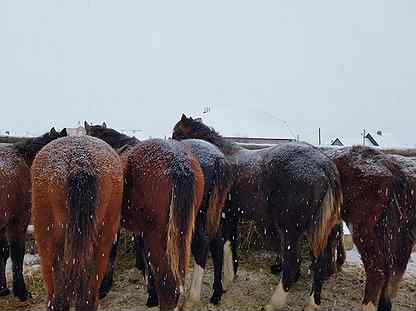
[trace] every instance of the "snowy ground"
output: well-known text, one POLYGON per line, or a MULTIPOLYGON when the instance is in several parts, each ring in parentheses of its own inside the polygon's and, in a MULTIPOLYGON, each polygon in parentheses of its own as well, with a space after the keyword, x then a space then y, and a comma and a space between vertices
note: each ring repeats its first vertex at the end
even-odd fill
MULTIPOLYGON (((351 250, 347 251, 347 255, 346 262, 353 265, 362 266, 362 263, 360 255, 355 247, 351 250)), ((416 279, 416 253, 413 253, 409 261, 406 272, 404 276, 405 277, 415 277, 416 279)))
MULTIPOLYGON (((259 310, 268 301, 280 279, 270 273, 270 265, 274 262, 275 253, 264 251, 256 251, 248 254, 241 253, 241 265, 238 278, 230 290, 224 294, 221 305, 215 308, 208 303, 211 292, 212 280, 212 266, 210 265, 204 278, 204 284, 202 296, 202 303, 195 310, 211 311, 236 310, 259 310)), ((328 282, 323 288, 321 311, 343 310, 350 311, 360 309, 365 276, 358 250, 354 247, 347 252, 347 259, 342 272, 328 282)), ((116 310, 125 311, 148 310, 144 305, 146 300, 146 290, 141 276, 134 267, 134 259, 132 255, 124 255, 119 261, 115 279, 115 285, 107 298, 102 301, 100 310, 105 311, 116 310)), ((46 293, 43 287, 40 271, 40 256, 27 254, 25 258, 25 264, 24 269, 28 287, 32 292, 34 298, 25 303, 21 303, 12 297, 0 297, 0 310, 25 310, 30 311, 45 310, 45 301, 46 293)), ((416 254, 413 254, 399 292, 399 297, 394 301, 395 311, 416 310, 416 254)), ((301 310, 307 301, 310 287, 310 276, 308 270, 309 260, 305 258, 302 270, 302 276, 289 294, 288 307, 282 310, 301 310)), ((10 259, 7 264, 7 275, 11 285, 11 264, 10 259)), ((188 273, 188 281, 192 274, 188 273)), ((155 308, 148 311, 159 310, 155 308)))
MULTIPOLYGON (((212 280, 212 268, 210 264, 204 278, 202 298, 202 303, 195 310, 211 311, 240 310, 259 310, 268 301, 280 279, 270 273, 270 266, 273 262, 275 254, 265 251, 257 251, 249 254, 241 254, 241 266, 238 278, 229 291, 224 294, 221 305, 215 308, 208 303, 211 292, 212 280)), ((322 295, 322 311, 347 310, 345 311, 360 310, 363 288, 365 278, 358 252, 354 249, 347 252, 347 260, 342 272, 325 284, 322 295)), ((107 298, 102 301, 100 309, 104 311, 117 310, 124 311, 148 310, 145 306, 146 296, 145 286, 141 276, 134 267, 134 257, 126 254, 119 262, 115 278, 115 285, 107 298)), ((4 306, 5 310, 25 310, 30 311, 45 310, 45 300, 46 294, 42 285, 37 256, 26 256, 25 267, 28 285, 33 294, 33 299, 27 303, 22 304, 11 297, 0 297, 0 306, 4 306)), ((416 265, 416 254, 409 265, 410 272, 406 275, 397 298, 394 302, 395 311, 416 310, 416 276, 414 272, 416 265)), ((307 301, 310 287, 310 276, 308 272, 309 261, 305 257, 302 269, 302 277, 295 285, 289 294, 288 307, 282 310, 301 310, 307 301)), ((188 273, 188 281, 192 274, 188 273)), ((148 309, 151 311, 159 309, 148 309)))
MULTIPOLYGON (((40 257, 37 255, 26 254, 24 258, 24 269, 25 273, 30 271, 31 272, 39 271, 40 269, 40 257)), ((9 274, 12 272, 12 266, 11 259, 9 258, 6 265, 6 273, 9 274)))

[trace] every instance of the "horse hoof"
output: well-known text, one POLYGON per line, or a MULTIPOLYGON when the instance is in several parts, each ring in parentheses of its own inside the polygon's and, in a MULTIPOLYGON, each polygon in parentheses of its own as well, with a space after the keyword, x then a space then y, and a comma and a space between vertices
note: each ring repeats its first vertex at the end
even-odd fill
POLYGON ((320 309, 318 305, 314 304, 309 304, 305 306, 303 310, 304 311, 315 311, 320 309))
POLYGON ((149 308, 155 307, 159 305, 158 302, 158 298, 153 296, 149 296, 147 302, 146 301, 146 306, 149 308))
POLYGON ((299 269, 297 273, 294 281, 295 283, 298 282, 299 279, 301 275, 300 271, 299 269))
POLYGON ((103 292, 100 291, 99 295, 99 299, 102 300, 103 299, 108 295, 108 291, 101 291, 103 292))
POLYGON ((262 311, 274 311, 278 310, 276 307, 270 304, 267 305, 262 308, 262 311))
POLYGON ((214 305, 219 305, 219 304, 221 300, 221 296, 219 295, 213 295, 210 299, 210 303, 214 305))
POLYGON ((275 265, 271 265, 271 272, 272 274, 277 275, 281 273, 282 269, 282 265, 280 264, 273 264, 275 265))
POLYGON ((10 290, 7 288, 3 288, 5 289, 0 290, 0 296, 2 296, 2 297, 10 295, 10 290))
POLYGON ((364 305, 363 303, 362 308, 362 310, 365 311, 376 311, 376 309, 375 305, 371 302, 368 302, 370 303, 364 305))
POLYGON ((18 298, 21 302, 23 302, 27 301, 27 300, 32 298, 32 296, 30 292, 26 291, 25 291, 21 293, 18 293, 20 292, 14 294, 14 296, 18 298))
POLYGON ((185 311, 194 310, 194 307, 199 303, 191 300, 187 300, 184 304, 182 310, 185 311))

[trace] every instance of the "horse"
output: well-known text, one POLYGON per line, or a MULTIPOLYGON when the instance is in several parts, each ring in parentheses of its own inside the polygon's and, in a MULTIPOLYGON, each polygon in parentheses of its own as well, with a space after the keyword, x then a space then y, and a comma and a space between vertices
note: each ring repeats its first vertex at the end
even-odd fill
POLYGON ((392 311, 392 300, 396 296, 400 282, 404 273, 416 240, 416 160, 399 156, 387 155, 378 150, 362 146, 354 146, 326 152, 338 167, 344 191, 344 207, 342 213, 342 217, 350 229, 355 244, 361 256, 366 274, 366 282, 362 309, 368 311, 376 310, 377 304, 379 311, 392 311))
MULTIPOLYGON (((190 294, 186 304, 187 308, 191 308, 192 306, 200 301, 203 275, 205 268, 209 251, 211 251, 214 264, 214 275, 213 294, 210 300, 214 305, 219 304, 223 293, 222 280, 223 244, 223 240, 222 233, 219 229, 220 225, 221 213, 225 204, 226 196, 230 189, 232 180, 230 163, 226 159, 223 153, 215 146, 205 141, 201 140, 190 139, 181 141, 190 147, 192 152, 197 158, 201 166, 204 176, 204 181, 205 185, 202 205, 196 219, 195 232, 193 236, 191 250, 196 262, 194 270, 190 294)), ((89 125, 86 121, 84 125, 88 134, 107 141, 117 149, 124 147, 125 151, 130 146, 140 143, 136 138, 127 136, 107 128, 105 122, 101 125, 89 125)), ((143 248, 143 240, 141 236, 135 235, 136 249, 136 267, 145 273, 145 261, 142 250, 143 248)), ((108 281, 103 287, 103 294, 108 292, 111 285, 112 281, 108 281)), ((114 264, 110 267, 109 279, 112 279, 114 264)), ((157 297, 153 297, 154 302, 148 304, 152 306, 157 305, 157 297)), ((114 262, 116 253, 116 246, 111 254, 114 262)))
POLYGON ((232 185, 232 170, 231 165, 219 148, 214 145, 202 140, 194 139, 188 139, 181 142, 190 147, 193 154, 195 154, 201 165, 204 174, 205 182, 204 194, 201 209, 198 215, 196 223, 196 229, 193 237, 192 246, 192 252, 195 262, 191 287, 189 298, 186 306, 190 309, 195 304, 200 303, 201 293, 202 281, 209 250, 211 254, 214 266, 214 275, 213 292, 210 302, 215 305, 219 304, 223 293, 222 278, 224 241, 221 226, 221 215, 223 211, 227 197, 232 185))
POLYGON ((47 310, 69 310, 71 304, 75 303, 75 310, 97 311, 99 301, 99 289, 106 272, 110 252, 113 242, 116 238, 120 221, 123 192, 123 166, 118 154, 107 144, 101 140, 86 136, 60 138, 45 146, 34 159, 32 167, 32 214, 44 282, 48 292, 47 310))
MULTIPOLYGON (((186 145, 173 140, 152 139, 141 142, 134 142, 130 140, 130 145, 119 150, 124 163, 125 185, 121 224, 129 231, 133 232, 142 239, 143 243, 141 252, 144 256, 149 277, 148 288, 149 294, 147 306, 154 306, 159 304, 162 311, 182 308, 185 301, 185 276, 188 268, 191 251, 191 243, 197 216, 199 212, 203 198, 204 186, 204 175, 198 160, 186 145)), ((99 132, 99 126, 86 126, 87 134, 102 138, 116 149, 130 138, 114 130, 103 127, 105 133, 99 132)))
POLYGON ((31 213, 31 206, 30 193, 31 189, 30 178, 30 167, 37 152, 44 146, 53 140, 67 135, 65 129, 58 133, 53 127, 49 132, 39 137, 31 138, 6 146, 0 147, 0 253, 0 296, 6 296, 10 294, 6 281, 5 269, 7 260, 10 254, 13 266, 13 294, 21 301, 26 301, 31 295, 26 288, 23 275, 23 264, 25 249, 26 232, 30 221, 31 213))
MULTIPOLYGON (((224 233, 226 241, 224 247, 224 279, 230 284, 238 267, 237 253, 238 239, 238 224, 241 214, 267 227, 273 236, 280 235, 282 239, 283 263, 281 280, 270 301, 265 307, 266 311, 279 309, 286 305, 288 291, 299 276, 300 262, 297 254, 298 242, 301 236, 306 234, 310 243, 313 255, 315 259, 313 283, 309 302, 305 309, 312 310, 319 308, 322 284, 336 269, 332 243, 327 245, 328 237, 333 235, 337 225, 341 222, 342 191, 338 170, 328 157, 314 147, 304 143, 290 143, 254 151, 245 149, 225 139, 213 129, 203 124, 201 120, 188 118, 183 114, 181 120, 174 126, 172 138, 177 139, 203 139, 217 146, 234 165, 234 178, 229 200, 226 204, 224 224, 224 233)), ((280 239, 275 239, 277 244, 280 239)))

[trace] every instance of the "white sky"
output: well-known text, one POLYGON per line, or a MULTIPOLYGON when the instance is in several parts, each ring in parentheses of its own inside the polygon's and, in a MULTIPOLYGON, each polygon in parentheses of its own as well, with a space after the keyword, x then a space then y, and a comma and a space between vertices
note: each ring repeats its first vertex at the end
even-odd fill
POLYGON ((67 0, 0 0, 0 130, 40 133, 53 125, 58 127, 75 126, 78 120, 106 121, 109 126, 120 129, 143 129, 148 136, 167 136, 182 112, 200 113, 205 106, 264 111, 287 122, 293 131, 301 138, 316 141, 318 127, 322 128, 324 141, 337 136, 349 137, 358 136, 364 127, 370 130, 383 129, 405 143, 416 145, 416 40, 416 0, 343 0, 293 0, 249 1, 242 0, 180 1, 67 0))

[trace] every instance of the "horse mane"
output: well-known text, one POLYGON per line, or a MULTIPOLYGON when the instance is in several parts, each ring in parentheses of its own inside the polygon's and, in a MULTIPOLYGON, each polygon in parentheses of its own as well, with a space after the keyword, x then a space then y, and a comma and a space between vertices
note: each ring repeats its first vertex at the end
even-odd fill
POLYGON ((136 137, 132 137, 119 132, 111 128, 107 128, 103 127, 100 126, 101 133, 99 138, 100 138, 106 142, 110 145, 115 149, 119 149, 125 146, 132 146, 140 142, 136 137))
POLYGON ((241 149, 240 147, 233 142, 228 141, 218 132, 212 127, 210 127, 205 124, 199 119, 194 119, 190 118, 186 121, 188 122, 188 126, 192 129, 193 137, 197 137, 200 139, 205 140, 215 145, 226 154, 229 154, 241 149))

